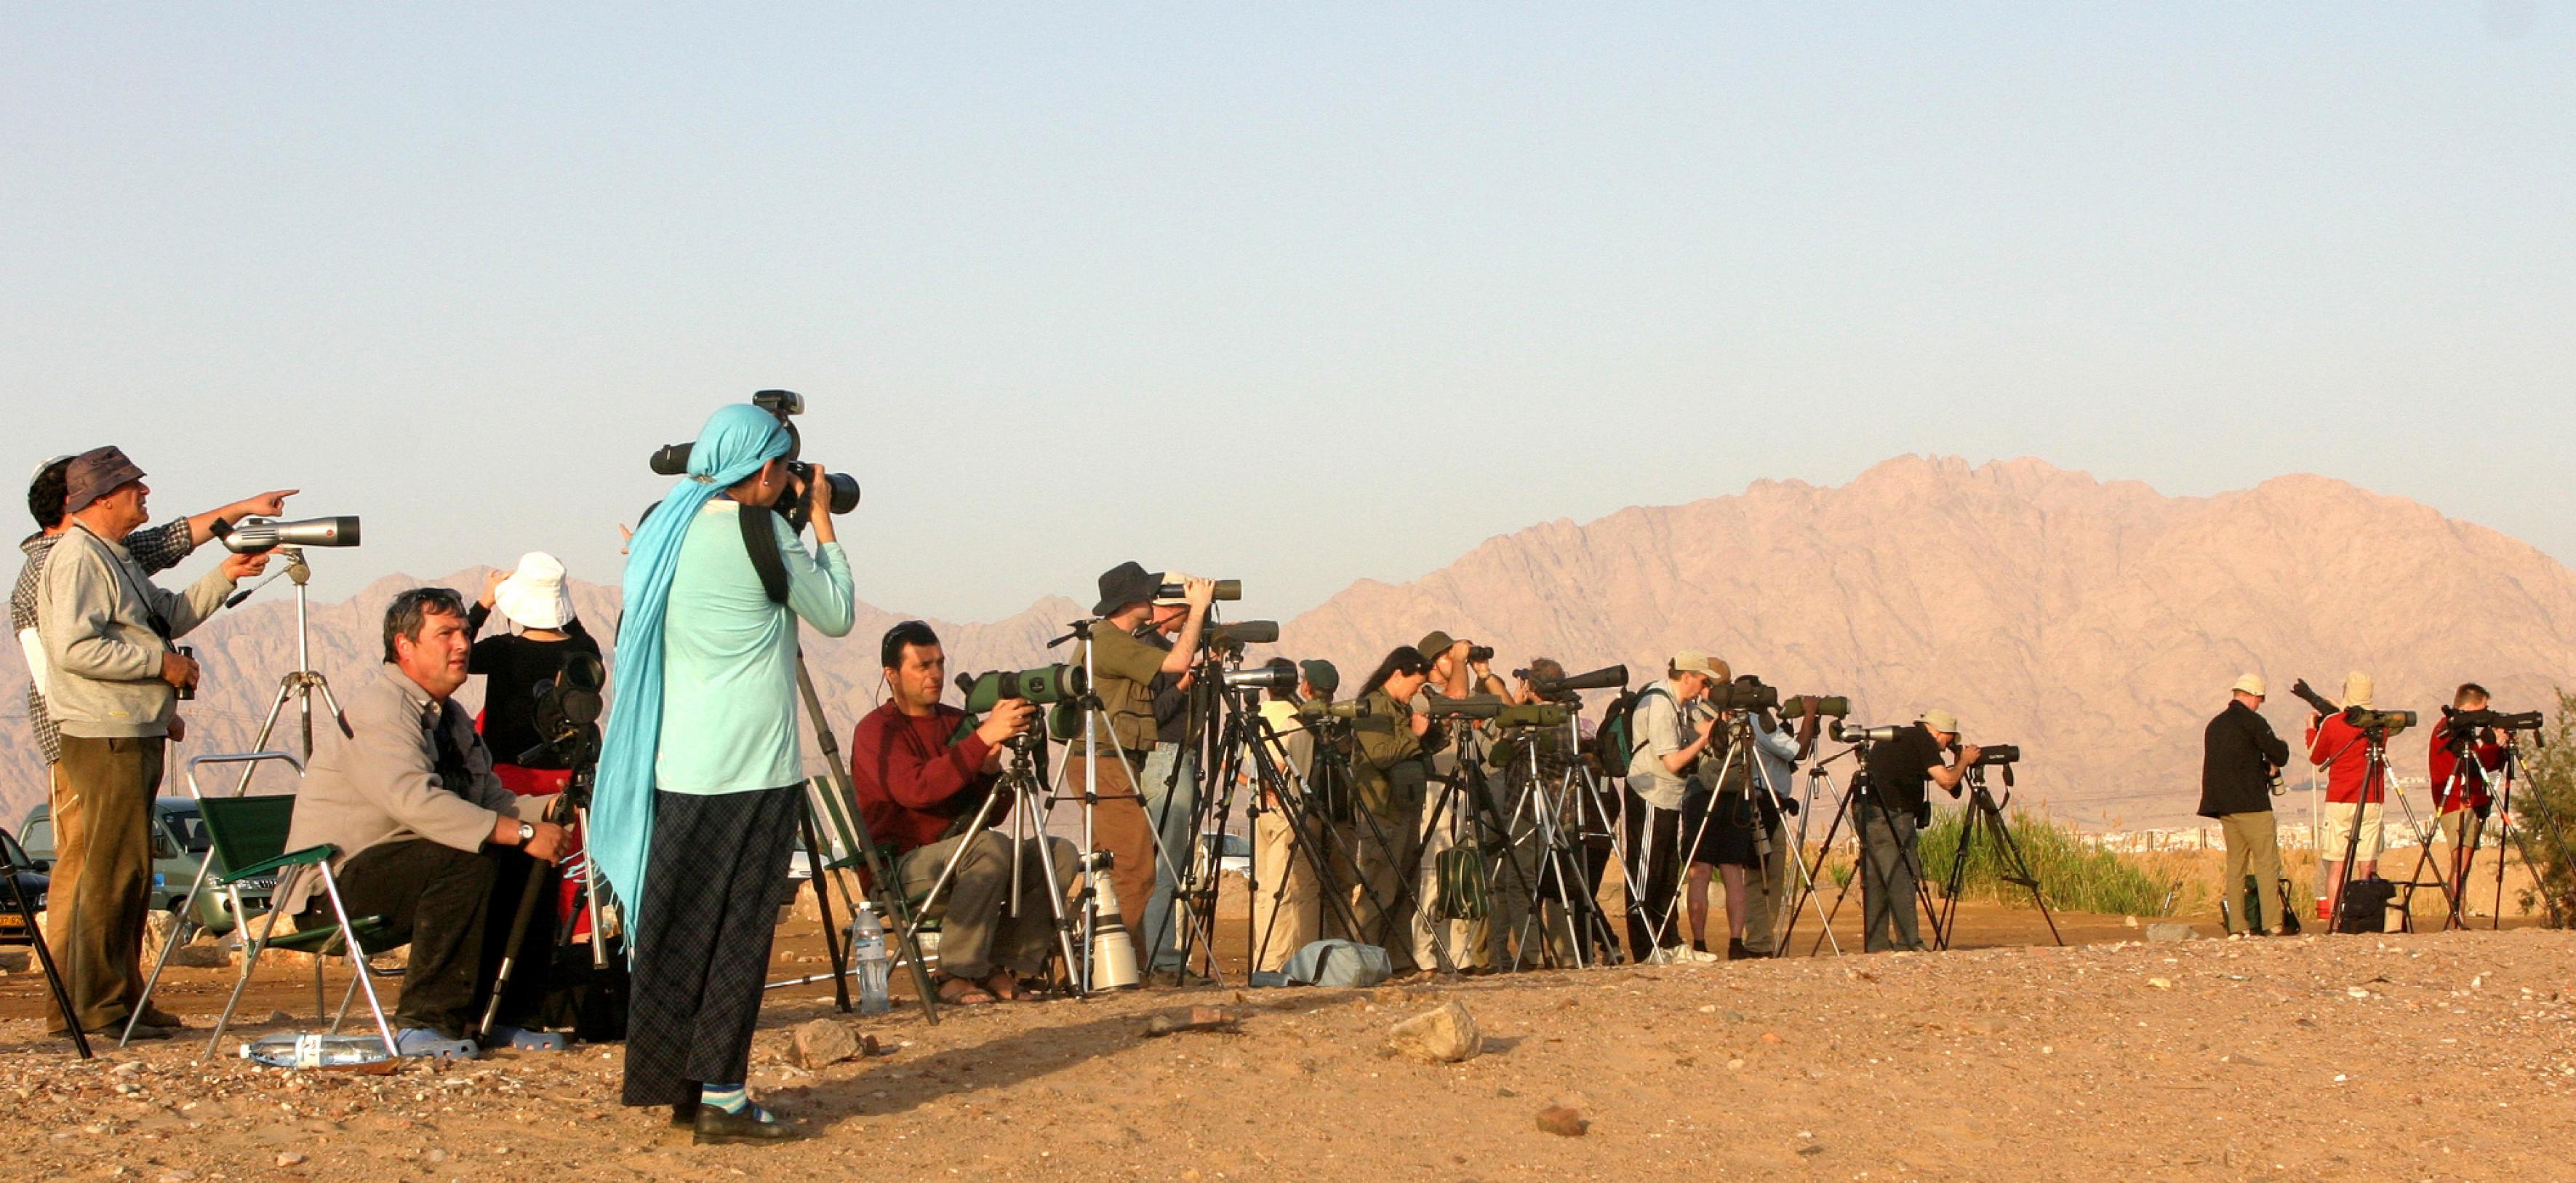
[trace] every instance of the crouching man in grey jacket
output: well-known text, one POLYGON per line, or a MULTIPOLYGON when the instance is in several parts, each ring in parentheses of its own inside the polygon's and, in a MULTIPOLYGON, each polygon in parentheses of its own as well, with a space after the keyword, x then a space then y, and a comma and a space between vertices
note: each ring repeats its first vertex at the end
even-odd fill
MULTIPOLYGON (((516 797, 493 772, 493 758, 453 694, 466 681, 470 637, 460 596, 446 588, 415 588, 396 595, 384 618, 384 668, 345 702, 352 739, 314 761, 300 791, 288 844, 294 850, 327 843, 338 848, 332 865, 350 917, 378 916, 410 949, 396 1018, 397 1048, 402 1054, 470 1058, 480 1053, 472 1038, 493 985, 521 891, 546 889, 546 869, 564 846, 565 830, 542 819, 553 797, 516 797)), ((504 1025, 528 1013, 540 988, 553 926, 544 909, 529 931, 501 1016, 504 1025)), ((317 874, 282 887, 276 906, 309 925, 334 922, 317 874)), ((560 1048, 563 1041, 510 1028, 494 1034, 524 1048, 560 1048)))
MULTIPOLYGON (((38 632, 49 668, 43 690, 60 733, 57 859, 69 890, 52 898, 51 909, 69 911, 55 931, 69 937, 56 946, 75 1014, 51 1016, 57 1034, 76 1022, 85 1031, 113 1035, 123 1030, 142 994, 141 961, 151 870, 150 821, 179 689, 195 686, 198 665, 170 644, 217 611, 238 580, 262 572, 266 555, 232 555, 181 594, 154 586, 122 544, 148 518, 146 474, 112 445, 74 457, 66 473, 67 526, 47 563, 37 601, 38 632)), ((153 1009, 133 1026, 134 1038, 166 1038, 177 1018, 153 1009)))

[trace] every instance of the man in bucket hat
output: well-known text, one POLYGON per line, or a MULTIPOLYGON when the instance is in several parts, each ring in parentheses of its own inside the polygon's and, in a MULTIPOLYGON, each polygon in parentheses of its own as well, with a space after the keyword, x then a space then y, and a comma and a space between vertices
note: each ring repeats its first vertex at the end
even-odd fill
MULTIPOLYGON (((170 644, 219 610, 238 580, 264 571, 267 555, 231 555, 182 594, 155 587, 123 543, 148 517, 145 472, 112 445, 75 456, 65 470, 66 525, 46 563, 35 615, 47 665, 47 705, 59 730, 57 860, 73 868, 70 890, 56 889, 51 904, 65 938, 57 945, 75 1014, 55 1018, 94 1033, 122 1033, 142 995, 140 961, 151 867, 150 820, 178 693, 196 684, 197 664, 170 644)), ((166 1038, 166 1026, 135 1023, 135 1038, 166 1038)))
MULTIPOLYGON (((1189 671, 1215 590, 1211 580, 1191 579, 1182 584, 1185 617, 1166 652, 1139 638, 1138 633, 1150 627, 1162 577, 1131 560, 1101 574, 1088 647, 1077 641, 1066 660, 1073 665, 1088 665, 1093 695, 1100 700, 1102 736, 1072 735, 1066 757, 1089 763, 1098 800, 1093 817, 1097 842, 1112 858, 1109 880, 1115 889, 1121 920, 1131 937, 1145 932, 1144 913, 1158 878, 1157 836, 1137 788, 1143 765, 1159 741, 1152 683, 1158 674, 1180 675, 1189 671)), ((1179 866, 1191 853, 1183 849, 1163 852, 1179 866)), ((1083 784, 1081 766, 1069 770, 1072 783, 1083 784)))

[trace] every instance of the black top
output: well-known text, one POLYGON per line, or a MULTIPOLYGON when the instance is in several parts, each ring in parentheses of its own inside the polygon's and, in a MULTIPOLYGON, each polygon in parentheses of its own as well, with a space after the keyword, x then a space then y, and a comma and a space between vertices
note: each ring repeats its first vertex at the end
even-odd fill
POLYGON ((2240 701, 2231 700, 2227 708, 2212 719, 2205 728, 2202 797, 2198 815, 2212 818, 2233 814, 2271 811, 2270 772, 2287 764, 2289 753, 2286 742, 2276 735, 2266 719, 2240 701))
MULTIPOLYGON (((496 762, 545 769, 562 769, 569 765, 552 754, 523 761, 521 757, 544 740, 534 727, 535 688, 557 676, 572 653, 600 656, 600 647, 577 619, 566 624, 564 640, 537 640, 511 633, 476 640, 470 651, 468 673, 486 675, 482 732, 496 762)), ((467 623, 469 635, 478 634, 490 611, 478 602, 468 608, 467 623)))
MULTIPOLYGON (((1161 673, 1149 684, 1154 696, 1153 709, 1157 724, 1157 743, 1167 745, 1178 745, 1187 738, 1189 694, 1177 688, 1180 675, 1161 673)), ((1175 640, 1149 624, 1134 634, 1143 642, 1167 654, 1175 647, 1175 640)))
POLYGON ((1949 763, 1939 742, 1927 726, 1919 723, 1901 730, 1894 739, 1874 745, 1869 751, 1867 770, 1878 801, 1889 811, 1920 813, 1927 799, 1931 768, 1949 763))

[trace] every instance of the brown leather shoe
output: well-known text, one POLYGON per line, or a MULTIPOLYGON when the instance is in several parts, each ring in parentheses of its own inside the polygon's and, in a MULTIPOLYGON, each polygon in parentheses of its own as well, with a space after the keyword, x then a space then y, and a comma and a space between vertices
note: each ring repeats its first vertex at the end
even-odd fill
POLYGON ((694 1119, 692 1140, 696 1144, 760 1143, 798 1140, 805 1136, 802 1130, 783 1121, 763 1121, 756 1105, 739 1114, 731 1113, 712 1105, 701 1105, 694 1119))

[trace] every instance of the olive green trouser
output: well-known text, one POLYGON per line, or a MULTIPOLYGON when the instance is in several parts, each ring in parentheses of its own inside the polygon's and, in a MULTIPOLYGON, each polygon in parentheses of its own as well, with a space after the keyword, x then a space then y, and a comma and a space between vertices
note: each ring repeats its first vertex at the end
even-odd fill
POLYGON ((2275 815, 2269 810, 2223 815, 2219 817, 2225 849, 2222 889, 2229 906, 2230 932, 2268 934, 2280 929, 2283 919, 2278 885, 2282 877, 2275 815), (2247 903, 2246 877, 2251 874, 2256 885, 2251 906, 2247 903))
MULTIPOLYGON (((91 1031, 121 1028, 142 996, 141 951, 145 935, 152 867, 150 831, 154 799, 163 776, 166 739, 161 737, 101 739, 63 735, 56 769, 54 826, 56 859, 48 892, 47 938, 60 964, 80 1028, 91 1031)), ((64 1017, 48 1008, 54 1024, 64 1017)))

